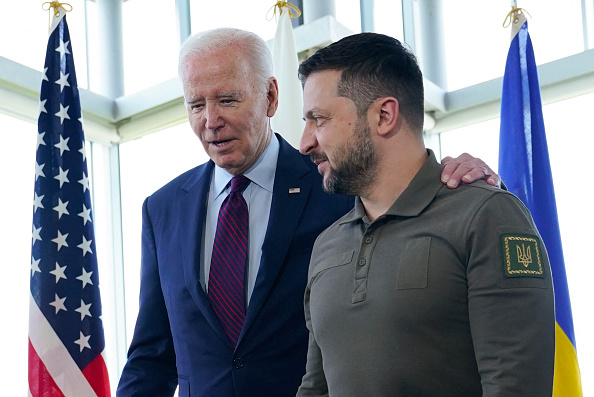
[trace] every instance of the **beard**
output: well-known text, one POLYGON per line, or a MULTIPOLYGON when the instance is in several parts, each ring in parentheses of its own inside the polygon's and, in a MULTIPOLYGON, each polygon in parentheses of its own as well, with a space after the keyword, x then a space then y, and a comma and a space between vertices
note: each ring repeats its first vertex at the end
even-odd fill
POLYGON ((370 129, 365 119, 358 121, 354 134, 354 139, 349 140, 335 149, 335 160, 323 182, 323 189, 327 192, 332 194, 355 195, 362 196, 376 179, 379 159, 370 136, 370 129))

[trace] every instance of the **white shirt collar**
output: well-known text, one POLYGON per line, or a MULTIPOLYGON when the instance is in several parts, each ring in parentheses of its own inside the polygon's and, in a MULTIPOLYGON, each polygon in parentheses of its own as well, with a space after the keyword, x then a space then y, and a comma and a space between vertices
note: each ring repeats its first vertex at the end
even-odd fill
MULTIPOLYGON (((269 144, 256 162, 244 175, 256 184, 267 191, 272 192, 273 190, 274 179, 280 145, 276 135, 272 134, 269 144)), ((234 175, 229 173, 221 167, 215 165, 213 183, 213 198, 215 199, 225 191, 234 175)))

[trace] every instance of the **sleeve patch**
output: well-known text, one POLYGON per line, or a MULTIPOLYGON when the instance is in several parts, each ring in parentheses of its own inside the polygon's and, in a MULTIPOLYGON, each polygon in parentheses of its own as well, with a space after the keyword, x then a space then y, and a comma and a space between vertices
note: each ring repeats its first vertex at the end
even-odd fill
POLYGON ((509 278, 520 277, 530 277, 545 278, 541 249, 540 237, 531 235, 501 234, 502 256, 505 276, 509 278))

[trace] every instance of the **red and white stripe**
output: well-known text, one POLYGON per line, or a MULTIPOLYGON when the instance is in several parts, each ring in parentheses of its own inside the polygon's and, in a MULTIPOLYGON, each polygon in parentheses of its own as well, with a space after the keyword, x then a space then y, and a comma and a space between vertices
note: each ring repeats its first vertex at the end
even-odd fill
POLYGON ((110 397, 110 390, 105 362, 102 353, 82 371, 79 368, 39 308, 30 294, 29 325, 29 396, 34 397, 110 397))

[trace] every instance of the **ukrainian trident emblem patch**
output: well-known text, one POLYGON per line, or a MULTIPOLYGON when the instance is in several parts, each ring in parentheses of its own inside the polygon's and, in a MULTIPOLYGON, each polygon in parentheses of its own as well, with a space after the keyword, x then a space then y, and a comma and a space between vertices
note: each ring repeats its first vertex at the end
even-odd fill
POLYGON ((540 239, 538 236, 524 235, 505 234, 501 235, 502 255, 505 277, 533 277, 544 278, 545 274, 543 268, 542 256, 540 239))

